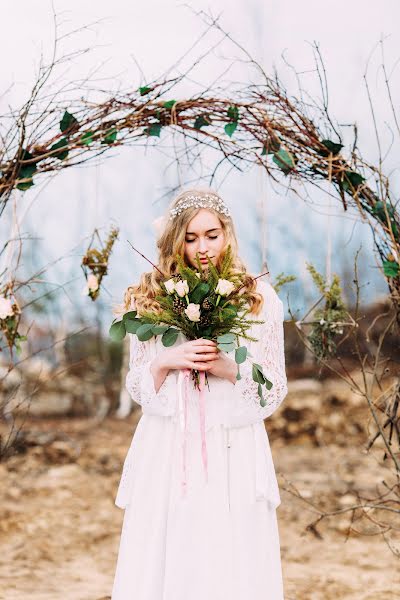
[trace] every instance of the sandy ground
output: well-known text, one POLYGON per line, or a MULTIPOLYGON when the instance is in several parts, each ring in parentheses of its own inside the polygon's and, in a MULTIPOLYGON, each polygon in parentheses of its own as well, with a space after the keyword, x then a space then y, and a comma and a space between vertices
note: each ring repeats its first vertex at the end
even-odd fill
MULTIPOLYGON (((31 421, 24 428, 34 432, 57 432, 58 438, 42 446, 34 445, 0 465, 0 600, 108 600, 111 591, 123 514, 113 503, 124 458, 140 413, 136 413, 124 422, 111 417, 99 424, 86 419, 66 419, 31 421)), ((286 600, 393 600, 400 597, 400 560, 394 556, 381 536, 375 535, 374 523, 359 528, 370 535, 351 534, 347 539, 350 513, 322 521, 315 532, 306 528, 317 516, 310 503, 332 509, 342 507, 356 499, 350 494, 354 486, 372 496, 384 476, 376 456, 362 454, 359 444, 349 440, 349 445, 323 444, 316 446, 303 435, 300 441, 283 439, 271 418, 267 423, 282 499, 278 512, 286 600), (294 485, 306 499, 302 501, 292 493, 294 485)), ((400 549, 400 539, 391 535, 392 542, 400 549)))

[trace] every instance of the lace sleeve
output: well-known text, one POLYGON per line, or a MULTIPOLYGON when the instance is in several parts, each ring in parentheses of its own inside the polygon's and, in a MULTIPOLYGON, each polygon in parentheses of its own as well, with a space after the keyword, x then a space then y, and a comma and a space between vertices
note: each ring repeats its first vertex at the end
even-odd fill
POLYGON ((171 416, 175 414, 176 410, 176 377, 173 371, 168 373, 157 393, 155 389, 154 379, 150 369, 152 358, 149 361, 146 350, 148 344, 155 343, 153 339, 146 342, 140 342, 135 334, 128 334, 130 337, 130 354, 129 369, 126 378, 126 387, 132 399, 137 403, 141 405, 143 413, 164 416, 171 416))
POLYGON ((244 342, 253 356, 240 365, 241 380, 236 381, 233 387, 232 410, 231 417, 233 426, 240 426, 252 424, 268 417, 280 406, 287 393, 287 380, 285 366, 283 321, 284 317, 283 304, 270 284, 263 283, 260 287, 264 296, 264 308, 259 318, 265 321, 254 330, 254 337, 258 338, 257 342, 244 342), (258 384, 252 379, 252 361, 262 365, 264 374, 273 384, 272 388, 268 390, 262 385, 263 396, 267 404, 262 408, 258 391, 258 384))

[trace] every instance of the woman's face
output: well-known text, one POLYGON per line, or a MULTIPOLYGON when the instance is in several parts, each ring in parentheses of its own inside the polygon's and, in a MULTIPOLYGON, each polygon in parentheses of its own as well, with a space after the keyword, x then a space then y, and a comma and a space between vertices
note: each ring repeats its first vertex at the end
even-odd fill
POLYGON ((203 271, 208 266, 207 255, 215 266, 219 256, 224 246, 225 238, 221 223, 215 213, 205 208, 201 208, 199 212, 189 222, 186 230, 185 241, 185 257, 188 264, 197 269, 196 256, 198 252, 203 271))

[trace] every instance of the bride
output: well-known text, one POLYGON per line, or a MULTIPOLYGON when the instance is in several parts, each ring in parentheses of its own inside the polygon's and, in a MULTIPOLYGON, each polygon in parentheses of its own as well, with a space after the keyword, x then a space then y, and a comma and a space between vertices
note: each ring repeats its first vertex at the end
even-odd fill
MULTIPOLYGON (((258 341, 241 340, 274 386, 263 393, 267 404, 261 407, 256 383, 252 378, 252 363, 248 357, 240 367, 241 379, 236 380, 237 366, 229 354, 218 350, 215 342, 206 339, 188 340, 180 333, 173 347, 165 348, 159 336, 143 342, 130 333, 130 362, 125 385, 133 400, 141 405, 142 413, 125 460, 115 502, 117 506, 125 510, 111 600, 283 600, 283 590, 279 535, 276 510, 280 503, 280 495, 264 420, 279 407, 287 393, 284 351, 283 320, 283 305, 270 283, 247 274, 245 282, 249 298, 249 318, 264 321, 253 325, 247 332, 258 341), (208 461, 208 478, 204 477, 199 412, 199 391, 190 383, 186 432, 182 430, 182 372, 185 368, 207 372, 205 431, 208 461)), ((197 269, 196 256, 198 252, 203 269, 208 268, 207 255, 218 268, 230 243, 233 254, 235 271, 247 272, 239 256, 234 226, 228 207, 219 195, 210 190, 189 189, 179 194, 171 205, 158 239, 158 270, 143 273, 138 284, 130 286, 125 293, 125 310, 157 310, 155 297, 160 290, 161 271, 167 280, 176 273, 175 255, 179 253, 187 264, 197 269)))

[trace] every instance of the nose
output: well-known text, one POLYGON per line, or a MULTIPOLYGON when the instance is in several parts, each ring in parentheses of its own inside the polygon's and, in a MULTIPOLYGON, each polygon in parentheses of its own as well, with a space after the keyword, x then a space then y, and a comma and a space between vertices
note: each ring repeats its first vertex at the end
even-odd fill
POLYGON ((199 253, 203 254, 203 253, 207 252, 208 249, 207 242, 204 238, 200 238, 199 245, 199 253))

